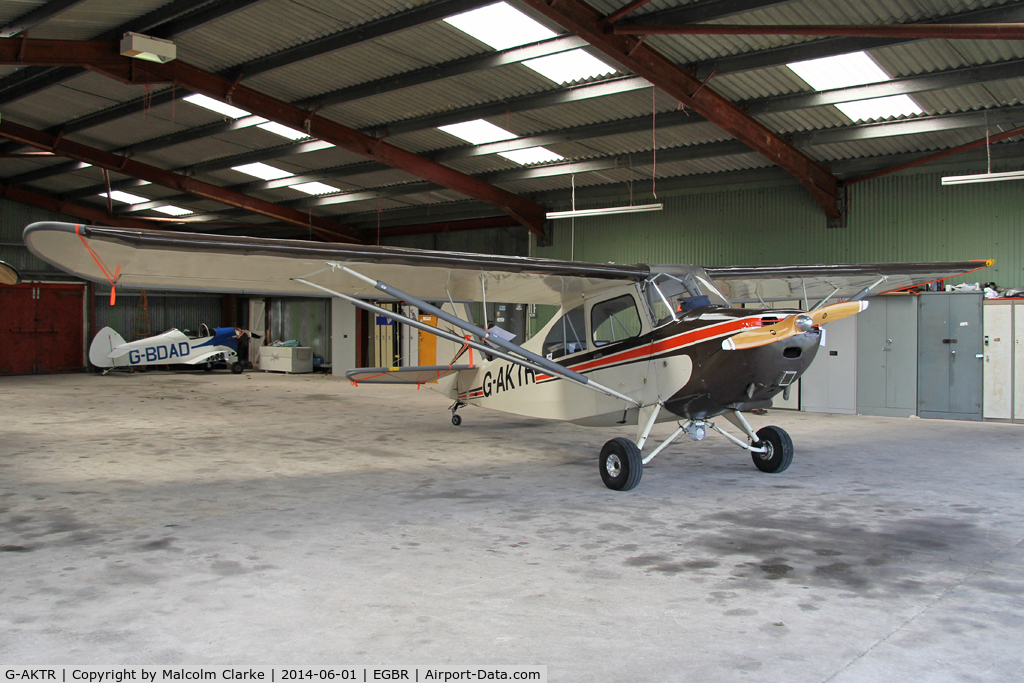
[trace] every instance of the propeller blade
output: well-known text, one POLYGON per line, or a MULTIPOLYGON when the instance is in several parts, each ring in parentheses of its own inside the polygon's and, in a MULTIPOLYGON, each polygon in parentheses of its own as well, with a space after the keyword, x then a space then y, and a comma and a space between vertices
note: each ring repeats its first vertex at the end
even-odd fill
POLYGON ((808 332, 815 326, 854 315, 866 309, 869 301, 846 301, 827 306, 811 313, 803 313, 792 315, 775 324, 738 333, 722 341, 722 349, 727 350, 738 350, 759 347, 808 332))

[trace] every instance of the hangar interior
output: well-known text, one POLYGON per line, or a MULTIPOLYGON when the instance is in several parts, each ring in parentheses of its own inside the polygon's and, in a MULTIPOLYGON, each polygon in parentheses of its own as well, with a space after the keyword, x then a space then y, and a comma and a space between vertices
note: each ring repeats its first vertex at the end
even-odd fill
MULTIPOLYGON (((0 4, 0 259, 20 271, 22 284, 0 286, 7 467, 6 556, 21 563, 11 590, 33 596, 9 625, 6 657, 39 662, 83 658, 92 633, 103 633, 98 657, 131 661, 138 647, 162 662, 250 656, 246 643, 273 643, 279 632, 260 621, 236 641, 216 635, 207 650, 171 619, 172 644, 161 648, 153 625, 131 618, 132 599, 118 596, 97 632, 70 607, 71 637, 51 635, 63 607, 39 599, 46 590, 75 594, 73 571, 48 575, 40 558, 70 555, 106 588, 120 581, 91 543, 110 543, 115 555, 177 547, 229 585, 224 609, 233 613, 280 569, 298 592, 330 575, 333 606, 386 635, 387 589, 408 580, 413 594, 441 611, 447 599, 408 566, 365 558, 436 542, 409 561, 452 591, 456 611, 469 622, 494 609, 478 635, 445 621, 439 628, 459 659, 551 662, 551 680, 673 679, 674 672, 717 680, 875 680, 917 669, 925 680, 961 680, 993 661, 992 680, 1008 680, 1020 658, 996 644, 1000 628, 1021 642, 1021 503, 1007 487, 1024 480, 1015 423, 1024 422, 1024 3, 1020 0, 633 0, 10 0, 0 4), (332 399, 354 424, 403 423, 402 400, 414 401, 410 428, 430 431, 431 399, 371 387, 375 416, 339 378, 349 367, 447 363, 451 353, 338 300, 119 289, 74 278, 28 252, 21 231, 35 221, 624 264, 775 265, 995 260, 993 265, 915 294, 874 296, 863 314, 830 324, 826 349, 771 415, 810 442, 814 462, 795 476, 814 504, 785 498, 785 483, 747 483, 727 464, 672 455, 661 468, 676 473, 602 523, 603 491, 586 489, 554 504, 538 492, 551 483, 545 451, 567 478, 552 485, 564 494, 584 456, 572 446, 597 440, 575 425, 565 432, 534 420, 474 417, 500 435, 525 434, 527 445, 473 431, 427 439, 446 465, 406 462, 414 443, 390 429, 382 440, 310 427, 323 445, 379 455, 384 467, 327 464, 289 440, 288 428, 308 416, 335 421, 317 402, 332 399), (229 377, 122 376, 99 388, 86 360, 92 335, 109 325, 130 339, 203 323, 260 331, 247 359, 265 369, 291 369, 267 343, 294 339, 329 376, 246 375, 245 401, 233 397, 229 377), (257 558, 276 537, 287 550, 264 563, 217 549, 249 523, 337 531, 316 514, 335 486, 354 502, 330 502, 363 558, 346 570, 368 597, 336 596, 345 543, 323 549, 288 534, 243 540, 257 558), (196 455, 177 435, 195 419, 204 438, 223 432, 255 454, 247 464, 217 444, 208 472, 175 479, 163 459, 196 455), (606 671, 592 663, 604 638, 643 637, 647 617, 667 631, 606 671), (541 567, 557 565, 560 545, 571 549, 552 586, 578 585, 547 607, 541 567), (140 463, 101 468, 98 440, 147 455, 140 463), (497 563, 478 556, 496 550, 527 575, 503 598, 497 563), (656 531, 663 524, 700 536, 703 551, 677 550, 656 531), (578 531, 597 540, 573 545, 569 526, 544 539, 532 535, 583 509, 578 531), (633 575, 656 579, 612 598, 610 615, 591 601, 633 575), (58 407, 82 424, 48 443, 31 427, 59 424, 58 407), (479 539, 459 548, 464 503, 480 514, 479 539), (112 409, 137 402, 102 430, 78 410, 112 409), (373 495, 398 494, 377 523, 362 516, 373 495), (991 482, 955 480, 960 452, 991 482), (437 523, 437 537, 412 540, 416 511, 437 523), (652 209, 557 219, 552 212, 623 207, 652 209), (793 614, 799 635, 773 655, 764 653, 790 636, 789 618, 762 619, 774 610, 793 614), (694 630, 693 618, 710 618, 724 638, 710 642, 694 630), (866 456, 872 470, 851 485, 842 469, 866 456), (523 489, 500 480, 519 458, 526 462, 523 489), (834 654, 821 654, 856 626, 864 635, 834 654), (84 478, 96 490, 78 511, 74 481, 84 478), (286 555, 324 553, 305 574, 286 555), (233 466, 258 502, 230 492, 233 466), (530 619, 552 619, 558 634, 529 633, 530 619), (742 552, 725 547, 736 524, 748 533, 742 552), (932 642, 917 629, 916 614, 940 624, 932 642), (166 501, 135 515, 143 490, 166 501), (711 648, 698 656, 678 644, 688 636, 711 648), (296 396, 278 415, 266 395, 296 396), (176 409, 164 415, 148 404, 174 398, 176 409), (96 469, 74 461, 75 438, 96 469), (479 570, 479 583, 465 583, 458 566, 479 570), (691 496, 698 511, 665 513, 691 496), (736 492, 749 484, 761 502, 755 506, 736 492), (676 589, 680 603, 659 602, 659 591, 676 589), (52 470, 22 460, 39 452, 52 470), (890 481, 923 477, 924 489, 890 481), (188 527, 175 541, 160 528, 188 527), (625 558, 605 562, 604 544, 625 558), (233 426, 232 407, 249 414, 233 426), (517 548, 533 542, 537 558, 517 548)), ((333 654, 403 662, 403 643, 431 661, 447 657, 406 597, 397 598, 396 634, 379 647, 319 614, 318 627, 346 635, 345 645, 320 635, 311 648, 289 639, 299 657, 328 662, 333 654)), ((159 569, 148 554, 125 581, 153 599, 159 585, 202 602, 204 575, 180 556, 159 569)), ((466 308, 469 318, 530 338, 555 314, 555 308, 498 302, 466 308)), ((292 607, 267 599, 294 626, 313 606, 292 607)), ((104 588, 87 600, 112 599, 114 589, 104 588)))

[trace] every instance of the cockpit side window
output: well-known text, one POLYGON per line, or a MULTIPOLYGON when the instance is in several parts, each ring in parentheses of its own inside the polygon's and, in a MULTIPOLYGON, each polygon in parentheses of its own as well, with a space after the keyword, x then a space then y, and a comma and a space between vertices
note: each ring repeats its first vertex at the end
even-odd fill
POLYGON ((579 306, 571 310, 556 321, 546 337, 542 347, 542 354, 549 359, 555 359, 582 351, 587 348, 583 306, 579 306))
POLYGON ((591 310, 591 319, 593 331, 593 339, 595 346, 599 346, 639 336, 642 328, 639 314, 635 300, 629 294, 595 304, 591 310))

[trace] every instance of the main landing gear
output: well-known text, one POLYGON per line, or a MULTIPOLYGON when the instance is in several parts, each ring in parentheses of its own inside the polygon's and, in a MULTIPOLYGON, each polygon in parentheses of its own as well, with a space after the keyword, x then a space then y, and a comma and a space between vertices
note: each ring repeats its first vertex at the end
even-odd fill
POLYGON ((768 426, 754 432, 740 412, 725 413, 724 417, 748 435, 749 443, 737 438, 708 420, 691 420, 679 423, 678 429, 644 458, 641 452, 660 411, 660 405, 642 407, 640 417, 641 428, 636 443, 624 437, 618 437, 607 442, 602 449, 599 458, 599 470, 603 481, 608 488, 623 491, 635 488, 640 482, 644 466, 674 441, 685 431, 691 440, 699 441, 704 439, 708 429, 716 431, 740 447, 750 451, 755 466, 762 472, 776 474, 785 471, 791 464, 794 452, 792 440, 786 431, 776 426, 768 426))

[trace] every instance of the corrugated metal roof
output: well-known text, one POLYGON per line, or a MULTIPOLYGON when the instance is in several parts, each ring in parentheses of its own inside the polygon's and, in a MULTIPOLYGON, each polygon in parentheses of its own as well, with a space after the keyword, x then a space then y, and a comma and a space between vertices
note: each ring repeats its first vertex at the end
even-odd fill
POLYGON ((300 3, 289 0, 264 0, 176 38, 180 58, 200 68, 215 71, 240 64, 294 46, 406 9, 427 3, 427 0, 305 0, 300 3))
POLYGON ((247 81, 246 85, 288 101, 305 99, 351 86, 366 83, 432 65, 490 51, 478 42, 442 21, 391 34, 375 41, 359 44, 318 57, 258 75, 247 81))
MULTIPOLYGON (((215 72, 424 4, 427 0, 263 0, 175 38, 182 59, 215 72)), ((273 70, 243 81, 246 85, 287 101, 294 101, 491 51, 488 47, 444 23, 434 21, 273 70)), ((447 112, 464 121, 479 115, 460 110, 480 104, 497 104, 520 96, 559 91, 563 88, 519 63, 465 74, 321 109, 319 113, 352 128, 385 130, 390 124, 447 112)), ((719 23, 888 23, 918 21, 1004 4, 1007 0, 794 0, 723 18, 719 23)), ((281 154, 265 162, 298 174, 365 162, 361 155, 333 148, 298 155, 287 150, 284 139, 253 127, 218 134, 137 155, 139 160, 165 168, 176 169, 257 150, 281 154)), ((644 89, 487 118, 520 136, 628 120, 631 131, 644 116, 675 111, 678 103, 657 89, 644 89)), ((3 106, 3 118, 39 128, 48 128, 138 97, 143 91, 89 72, 3 106)), ((1024 42, 919 40, 870 51, 894 78, 1024 58, 1024 42)), ((608 135, 545 145, 572 161, 646 153, 732 139, 713 123, 658 126, 655 141, 650 128, 608 135)), ((68 136, 103 149, 113 149, 222 120, 222 116, 179 100, 68 136)), ((826 162, 946 148, 984 136, 972 122, 972 128, 878 138, 807 148, 808 155, 826 162)), ((139 1, 87 0, 44 24, 32 37, 89 38, 164 4, 165 0, 139 1)), ((814 39, 779 36, 651 36, 647 43, 683 65, 814 39)), ((1018 78, 913 94, 929 116, 1013 106, 1021 101, 1024 73, 1018 78)), ((783 65, 714 76, 707 85, 733 102, 809 91, 809 86, 783 65)), ((783 135, 843 128, 852 124, 835 106, 763 114, 758 120, 783 135)), ((771 164, 754 152, 726 157, 658 163, 658 178, 758 168, 771 164)), ((443 189, 400 197, 315 208, 318 215, 464 201, 460 193, 443 189)), ((392 136, 386 141, 418 154, 464 145, 458 139, 431 128, 392 136)), ((372 189, 421 182, 404 172, 386 169, 327 182, 344 190, 372 189)), ((638 183, 651 166, 621 167, 576 174, 577 186, 638 183)), ((463 157, 445 163, 453 169, 480 176, 521 166, 500 156, 463 157)), ((102 181, 98 169, 41 180, 34 186, 56 192, 95 187, 102 181)), ((511 191, 527 193, 569 188, 572 176, 557 175, 502 183, 511 191)), ((223 186, 251 182, 251 177, 226 169, 199 173, 200 178, 223 186)), ((59 161, 9 159, 0 173, 8 177, 59 161)), ((0 3, 0 19, 19 16, 41 2, 0 3)), ((274 201, 301 199, 306 195, 286 188, 253 193, 274 201)), ((652 0, 630 18, 693 3, 652 0)), ((625 0, 591 0, 595 9, 606 14, 621 7, 625 0)), ((141 189, 143 196, 165 197, 176 193, 162 188, 141 189)), ((3 67, 0 80, 17 69, 3 67)), ((219 206, 203 199, 204 211, 219 206)))
POLYGON ((166 4, 167 0, 132 0, 128 2, 121 0, 88 0, 71 8, 35 27, 31 31, 31 37, 41 39, 57 39, 88 40, 106 31, 126 23, 166 4))

